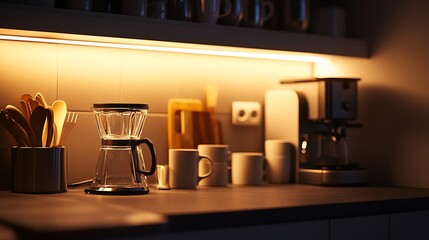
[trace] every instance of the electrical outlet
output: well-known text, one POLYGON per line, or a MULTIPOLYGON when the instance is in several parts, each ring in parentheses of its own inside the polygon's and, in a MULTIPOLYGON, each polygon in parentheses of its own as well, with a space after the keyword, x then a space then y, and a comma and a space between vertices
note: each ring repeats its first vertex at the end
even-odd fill
POLYGON ((243 101, 234 101, 232 104, 232 124, 234 125, 249 126, 259 126, 261 122, 261 106, 259 102, 243 101))

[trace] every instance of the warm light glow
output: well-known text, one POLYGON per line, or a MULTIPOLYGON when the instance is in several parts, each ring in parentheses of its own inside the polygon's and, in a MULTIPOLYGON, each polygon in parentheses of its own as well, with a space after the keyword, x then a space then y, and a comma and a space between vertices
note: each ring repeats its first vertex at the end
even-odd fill
MULTIPOLYGON (((261 59, 304 62, 321 63, 328 61, 324 58, 306 54, 274 53, 268 50, 265 52, 259 49, 252 51, 248 49, 241 48, 223 47, 227 50, 222 50, 217 46, 207 46, 194 44, 187 44, 191 47, 179 47, 180 45, 176 43, 171 43, 170 46, 163 46, 170 43, 164 42, 151 45, 143 44, 121 43, 97 41, 91 41, 76 39, 65 39, 53 37, 21 36, 0 34, 0 40, 19 41, 29 42, 48 43, 85 46, 102 47, 124 49, 128 49, 163 52, 180 53, 217 56, 236 57, 244 58, 261 59), (240 49, 238 50, 230 50, 232 49, 240 49)), ((145 43, 154 43, 157 41, 141 41, 145 43)), ((49 35, 55 36, 54 32, 49 35)), ((68 34, 57 34, 60 36, 68 34)), ((90 37, 79 37, 83 39, 90 37)))
POLYGON ((334 64, 330 61, 326 61, 324 62, 318 62, 314 67, 314 73, 315 77, 323 78, 324 77, 331 77, 336 76, 335 73, 337 72, 334 64))

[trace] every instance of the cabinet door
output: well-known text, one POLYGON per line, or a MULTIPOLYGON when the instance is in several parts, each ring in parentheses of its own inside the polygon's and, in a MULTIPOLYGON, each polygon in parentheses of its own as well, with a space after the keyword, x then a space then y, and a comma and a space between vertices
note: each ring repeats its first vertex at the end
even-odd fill
POLYGON ((389 240, 389 215, 376 215, 374 216, 356 217, 350 218, 332 219, 330 222, 330 240, 354 240, 352 239, 361 240, 363 239, 368 240, 389 240))
POLYGON ((405 213, 391 214, 390 219, 390 240, 425 240, 429 239, 429 211, 420 211, 418 212, 409 212, 405 213))
POLYGON ((171 239, 178 240, 189 240, 193 239, 214 240, 237 240, 241 239, 252 240, 285 240, 289 239, 298 240, 329 240, 329 220, 322 220, 320 221, 296 222, 292 223, 276 224, 270 225, 234 228, 201 231, 174 233, 154 236, 144 239, 155 240, 167 240, 171 239))

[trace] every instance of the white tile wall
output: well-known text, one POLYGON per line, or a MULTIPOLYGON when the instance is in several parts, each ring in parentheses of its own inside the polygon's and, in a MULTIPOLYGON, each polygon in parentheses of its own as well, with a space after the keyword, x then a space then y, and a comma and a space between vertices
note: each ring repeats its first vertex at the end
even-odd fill
POLYGON ((146 52, 127 50, 122 52, 120 65, 121 73, 121 102, 141 102, 148 103, 150 108, 149 111, 158 113, 162 112, 166 114, 167 110, 166 102, 171 98, 175 96, 176 87, 175 86, 176 80, 174 68, 174 59, 166 53, 162 53, 154 54, 146 52))
POLYGON ((89 111, 93 103, 102 102, 116 102, 120 101, 120 64, 121 54, 120 50, 114 49, 110 49, 106 52, 103 48, 93 47, 94 48, 65 45, 58 45, 58 90, 59 98, 67 101, 69 109, 89 111))
POLYGON ((49 44, 35 44, 5 41, 0 41, 0 81, 1 85, 0 100, 1 109, 7 104, 19 105, 19 100, 23 93, 29 93, 34 96, 37 92, 42 92, 47 100, 51 102, 57 98, 57 45, 49 44))
MULTIPOLYGON (((225 143, 230 145, 231 151, 263 151, 263 127, 240 127, 231 125, 231 104, 234 100, 263 102, 265 90, 280 87, 278 81, 282 79, 307 78, 312 76, 313 66, 307 63, 247 59, 150 52, 133 50, 124 50, 74 46, 0 41, 0 80, 1 84, 0 109, 7 104, 19 105, 20 96, 27 92, 31 93, 42 92, 50 103, 57 99, 66 100, 69 109, 79 113, 78 123, 66 143, 68 162, 68 181, 72 182, 92 178, 98 156, 100 142, 91 110, 92 104, 98 102, 141 102, 148 103, 150 107, 149 115, 143 133, 153 141, 157 150, 158 162, 167 164, 167 100, 174 97, 202 99, 205 104, 205 88, 207 84, 215 84, 219 90, 217 114, 222 123, 222 130, 225 143)), ((11 140, 4 130, 0 128, 0 146, 12 145, 11 140)))

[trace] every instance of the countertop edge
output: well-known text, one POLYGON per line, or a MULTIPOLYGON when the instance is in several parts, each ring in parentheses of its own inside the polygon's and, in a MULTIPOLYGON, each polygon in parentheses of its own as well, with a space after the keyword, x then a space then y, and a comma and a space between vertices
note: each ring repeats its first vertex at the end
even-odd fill
POLYGON ((81 238, 88 239, 101 239, 110 238, 114 237, 119 236, 126 238, 128 237, 157 235, 160 234, 164 234, 168 233, 168 223, 164 224, 148 224, 143 226, 119 227, 100 228, 92 229, 85 229, 65 231, 56 231, 42 232, 34 231, 27 229, 14 225, 4 224, 9 226, 10 228, 15 230, 15 232, 18 238, 16 239, 37 239, 54 240, 60 239, 65 240, 69 240, 81 238))
POLYGON ((429 197, 412 198, 356 202, 328 204, 313 205, 282 208, 271 208, 255 210, 221 212, 175 215, 167 215, 169 228, 169 232, 179 232, 215 229, 253 226, 308 221, 313 221, 326 219, 347 218, 391 214, 429 210, 429 197))
POLYGON ((429 211, 429 189, 395 188, 389 187, 329 188, 303 185, 274 186, 269 185, 265 187, 245 187, 217 188, 176 191, 154 191, 152 195, 141 197, 109 197, 83 194, 79 188, 62 195, 23 195, 4 192, 0 195, 4 200, 2 206, 4 210, 0 217, 0 223, 15 231, 20 239, 75 239, 81 237, 95 239, 122 237, 146 236, 182 232, 191 232, 284 224, 302 222, 382 215, 390 216, 394 214, 424 211, 429 211), (41 222, 33 222, 33 219, 46 218, 41 222), (92 220, 105 220, 97 224, 93 224, 92 220), (156 217, 152 220, 141 217, 156 217), (172 201, 177 201, 176 205, 171 205, 172 201))

